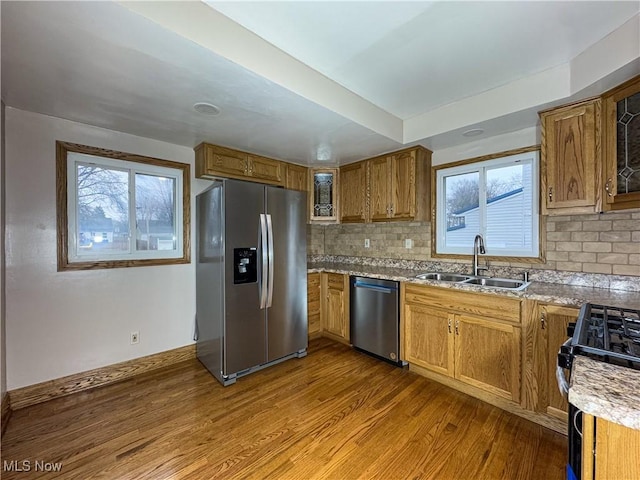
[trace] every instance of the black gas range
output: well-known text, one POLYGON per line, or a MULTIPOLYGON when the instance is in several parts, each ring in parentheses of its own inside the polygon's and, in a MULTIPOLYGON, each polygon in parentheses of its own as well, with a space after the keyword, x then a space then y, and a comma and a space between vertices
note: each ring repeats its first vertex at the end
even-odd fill
POLYGON ((618 307, 606 306, 587 303, 582 307, 576 324, 569 327, 568 335, 572 337, 561 349, 558 363, 565 368, 571 369, 571 364, 575 355, 584 355, 600 361, 640 370, 640 310, 618 307))
MULTIPOLYGON (((582 306, 576 324, 570 324, 567 334, 571 337, 562 346, 558 354, 557 373, 558 384, 562 393, 567 397, 569 385, 565 375, 565 368, 570 372, 574 360, 577 355, 587 356, 595 360, 633 369, 640 370, 640 310, 620 307, 608 306, 587 303, 582 306)), ((582 451, 582 412, 570 403, 568 428, 569 460, 567 471, 567 480, 581 479, 582 451)))

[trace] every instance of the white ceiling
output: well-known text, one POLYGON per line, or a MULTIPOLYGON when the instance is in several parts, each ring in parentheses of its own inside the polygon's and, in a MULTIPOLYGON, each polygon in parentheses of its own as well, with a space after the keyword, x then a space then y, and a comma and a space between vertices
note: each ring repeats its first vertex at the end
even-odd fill
POLYGON ((470 141, 460 133, 480 125, 487 137, 536 125, 538 109, 606 89, 640 72, 640 0, 631 2, 442 2, 141 2, 1 2, 2 95, 5 105, 191 147, 204 140, 304 164, 319 164, 319 156, 328 157, 329 163, 342 164, 418 142, 434 150, 470 141), (207 100, 222 108, 219 117, 205 117, 192 110, 193 103, 207 100))

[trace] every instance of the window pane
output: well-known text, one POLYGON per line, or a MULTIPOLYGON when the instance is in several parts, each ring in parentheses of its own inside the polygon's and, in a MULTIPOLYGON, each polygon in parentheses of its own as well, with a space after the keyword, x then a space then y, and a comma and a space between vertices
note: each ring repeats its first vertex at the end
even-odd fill
POLYGON ((77 215, 78 219, 76 235, 77 255, 89 255, 129 252, 129 210, 128 173, 124 171, 89 165, 78 164, 76 168, 77 208, 77 215))
POLYGON ((513 250, 514 249, 532 249, 532 224, 533 220, 532 211, 532 163, 527 163, 491 169, 487 170, 486 238, 486 243, 493 248, 513 250))
POLYGON ((445 177, 446 225, 445 243, 446 247, 467 247, 471 250, 475 235, 480 233, 479 188, 479 171, 445 177))
POLYGON ((173 250, 177 249, 176 242, 175 217, 175 200, 176 182, 175 178, 143 174, 135 174, 136 223, 136 250, 173 250))

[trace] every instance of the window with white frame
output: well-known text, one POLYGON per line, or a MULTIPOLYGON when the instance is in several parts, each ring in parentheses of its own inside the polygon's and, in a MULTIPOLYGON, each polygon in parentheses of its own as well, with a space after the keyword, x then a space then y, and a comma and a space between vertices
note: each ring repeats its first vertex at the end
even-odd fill
POLYGON ((58 142, 57 176, 58 188, 58 270, 107 268, 189 262, 189 165, 73 144, 58 142))
POLYGON ((539 237, 539 189, 538 185, 539 151, 533 150, 527 152, 479 161, 436 170, 436 202, 435 254, 472 254, 475 235, 480 234, 484 237, 487 255, 494 256, 540 258, 539 237))

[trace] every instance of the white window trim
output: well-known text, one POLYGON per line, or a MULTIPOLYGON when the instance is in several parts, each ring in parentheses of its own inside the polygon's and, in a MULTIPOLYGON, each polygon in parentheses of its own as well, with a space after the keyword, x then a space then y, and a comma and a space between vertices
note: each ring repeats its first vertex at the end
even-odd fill
MULTIPOLYGON (((502 167, 525 161, 532 163, 532 250, 516 249, 496 249, 487 243, 487 256, 536 258, 540 257, 539 191, 539 150, 527 152, 448 168, 438 169, 436 175, 436 233, 435 238, 436 242, 435 251, 436 255, 472 255, 472 245, 461 247, 445 247, 447 222, 446 217, 445 177, 478 171, 483 179, 482 172, 486 172, 487 167, 493 168, 502 167)), ((484 181, 479 182, 480 233, 486 240, 486 185, 484 181)))
POLYGON ((68 263, 74 263, 131 260, 179 259, 184 257, 183 232, 183 212, 182 205, 184 182, 182 170, 137 162, 109 158, 69 151, 67 157, 67 207, 68 223, 67 227, 68 249, 68 263), (87 253, 78 254, 78 250, 76 230, 78 225, 77 204, 77 184, 76 173, 78 164, 90 164, 128 172, 130 189, 129 196, 129 242, 130 248, 128 252, 103 252, 99 254, 87 253), (135 188, 131 188, 137 173, 162 176, 175 179, 174 215, 176 250, 150 250, 144 251, 135 249, 135 188))

